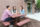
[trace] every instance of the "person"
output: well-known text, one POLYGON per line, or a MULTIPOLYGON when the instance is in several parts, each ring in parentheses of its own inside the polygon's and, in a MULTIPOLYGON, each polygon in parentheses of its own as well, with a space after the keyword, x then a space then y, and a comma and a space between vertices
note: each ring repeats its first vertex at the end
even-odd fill
POLYGON ((23 6, 20 6, 20 14, 23 15, 25 14, 25 9, 24 11, 23 6))
MULTIPOLYGON (((15 16, 17 15, 15 15, 10 12, 10 6, 9 5, 5 7, 8 9, 5 9, 2 15, 1 20, 3 22, 10 22, 11 26, 12 25, 14 24, 13 20, 15 20, 15 16)), ((8 25, 5 26, 8 27, 8 25)))
POLYGON ((13 9, 11 10, 12 14, 17 14, 17 11, 16 6, 13 6, 13 9))
POLYGON ((22 16, 20 17, 24 17, 25 15, 25 9, 24 11, 23 6, 20 6, 20 13, 22 16))

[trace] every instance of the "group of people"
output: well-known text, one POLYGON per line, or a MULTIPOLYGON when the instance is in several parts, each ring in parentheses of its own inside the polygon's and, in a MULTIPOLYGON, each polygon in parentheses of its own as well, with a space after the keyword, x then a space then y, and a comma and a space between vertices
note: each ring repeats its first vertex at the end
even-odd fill
POLYGON ((1 19, 2 22, 9 22, 10 21, 10 24, 15 24, 12 22, 11 21, 15 19, 15 17, 19 17, 18 16, 24 17, 25 15, 25 11, 23 7, 24 6, 20 6, 20 12, 17 11, 16 6, 14 6, 13 5, 12 10, 9 5, 7 6, 6 7, 6 8, 3 12, 1 19), (21 16, 21 15, 22 15, 23 16, 21 16))

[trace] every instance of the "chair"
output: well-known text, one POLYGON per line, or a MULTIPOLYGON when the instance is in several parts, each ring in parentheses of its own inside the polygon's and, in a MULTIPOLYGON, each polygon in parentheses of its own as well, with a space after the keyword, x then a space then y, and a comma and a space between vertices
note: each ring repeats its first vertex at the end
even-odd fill
POLYGON ((10 25, 10 23, 8 22, 2 22, 3 25, 6 26, 10 25))
POLYGON ((25 19, 21 21, 15 24, 19 25, 17 26, 21 26, 31 21, 30 19, 25 19))
POLYGON ((5 26, 7 26, 11 24, 8 22, 3 22, 0 20, 1 23, 5 26))

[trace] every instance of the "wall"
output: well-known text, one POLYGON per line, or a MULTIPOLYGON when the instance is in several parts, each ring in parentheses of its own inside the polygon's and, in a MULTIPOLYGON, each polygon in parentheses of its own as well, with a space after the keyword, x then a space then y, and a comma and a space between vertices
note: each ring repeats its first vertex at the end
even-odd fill
MULTIPOLYGON (((22 5, 23 5, 24 9, 26 10, 26 6, 25 8, 26 4, 24 2, 24 0, 0 0, 0 18, 3 12, 6 8, 7 5, 10 5, 12 8, 12 6, 16 6, 19 11, 19 6, 22 5)), ((27 12, 28 11, 26 11, 26 12, 27 12)))

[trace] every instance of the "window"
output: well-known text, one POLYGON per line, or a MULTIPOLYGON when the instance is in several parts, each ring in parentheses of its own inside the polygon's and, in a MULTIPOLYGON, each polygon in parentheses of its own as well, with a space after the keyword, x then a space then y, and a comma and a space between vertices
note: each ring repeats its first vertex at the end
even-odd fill
POLYGON ((28 14, 30 14, 32 10, 31 5, 31 3, 27 3, 27 6, 28 14))

